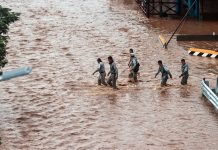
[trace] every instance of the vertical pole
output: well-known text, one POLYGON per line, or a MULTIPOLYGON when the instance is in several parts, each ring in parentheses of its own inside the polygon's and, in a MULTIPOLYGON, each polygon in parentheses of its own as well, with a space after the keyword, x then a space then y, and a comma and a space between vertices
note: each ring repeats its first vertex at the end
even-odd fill
POLYGON ((195 9, 195 18, 196 16, 199 20, 200 18, 200 1, 198 0, 197 1, 195 9))
POLYGON ((150 0, 147 0, 146 4, 147 2, 146 9, 147 16, 149 19, 150 15, 150 0))
POLYGON ((204 2, 203 1, 205 0, 201 0, 201 19, 203 19, 204 9, 204 2))
POLYGON ((152 0, 152 8, 151 12, 153 13, 155 8, 155 5, 154 0, 152 0))
POLYGON ((179 14, 181 13, 181 0, 177 0, 176 3, 176 13, 179 14))
MULTIPOLYGON (((188 0, 188 9, 190 9, 191 1, 193 0, 188 0)), ((193 17, 191 16, 193 16, 193 12, 194 8, 193 8, 190 13, 189 16, 193 17)), ((194 6, 193 5, 193 7, 194 7, 194 6)))
POLYGON ((215 87, 215 91, 218 95, 218 79, 217 77, 216 89, 215 87))
POLYGON ((162 10, 163 12, 162 7, 162 0, 159 0, 159 9, 160 13, 159 11, 159 16, 162 16, 162 10))
POLYGON ((204 77, 203 79, 205 84, 209 87, 209 81, 207 81, 204 77))

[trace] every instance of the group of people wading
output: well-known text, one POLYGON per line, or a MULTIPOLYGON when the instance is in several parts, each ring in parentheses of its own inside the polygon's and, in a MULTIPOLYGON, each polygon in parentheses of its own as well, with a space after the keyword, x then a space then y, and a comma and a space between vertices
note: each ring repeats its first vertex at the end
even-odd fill
MULTIPOLYGON (((109 77, 106 83, 106 80, 105 82, 106 73, 104 64, 100 58, 97 59, 99 66, 95 71, 93 74, 93 75, 97 72, 99 72, 98 82, 98 86, 102 84, 106 86, 108 85, 114 88, 114 89, 118 89, 117 88, 116 82, 118 78, 118 70, 116 66, 116 64, 112 56, 109 56, 108 58, 108 62, 110 66, 110 70, 107 75, 109 77)), ((132 48, 129 51, 130 55, 130 59, 128 65, 130 73, 129 74, 129 81, 135 82, 139 82, 137 78, 140 65, 137 58, 132 48)), ((166 86, 167 84, 167 80, 170 78, 168 77, 172 78, 172 74, 171 74, 169 69, 164 65, 163 64, 161 60, 159 60, 158 63, 159 67, 158 71, 155 75, 155 79, 160 72, 162 74, 161 81, 161 86, 166 86)), ((181 83, 182 85, 186 85, 188 80, 189 74, 189 67, 187 63, 186 64, 185 59, 181 59, 181 74, 179 77, 181 78, 182 76, 181 83)))

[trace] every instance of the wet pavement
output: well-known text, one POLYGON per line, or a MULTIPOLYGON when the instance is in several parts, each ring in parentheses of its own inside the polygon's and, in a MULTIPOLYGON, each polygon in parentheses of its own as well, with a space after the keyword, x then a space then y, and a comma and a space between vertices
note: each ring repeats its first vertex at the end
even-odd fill
MULTIPOLYGON (((201 96, 199 84, 204 76, 214 83, 218 72, 218 61, 214 59, 189 56, 186 50, 190 47, 203 47, 217 50, 218 42, 177 42, 173 39, 167 50, 163 49, 158 39, 158 35, 163 34, 167 39, 179 20, 153 18, 149 20, 144 16, 134 0, 42 0, 0 0, 1 5, 22 13, 20 20, 10 26, 10 41, 8 45, 8 55, 9 63, 5 69, 10 69, 22 66, 33 66, 33 72, 29 75, 0 83, 1 87, 0 112, 0 127, 5 150, 49 150, 53 149, 64 150, 115 150, 176 149, 205 149, 216 150, 218 143, 218 119, 213 107, 201 96), (118 90, 113 90, 109 87, 97 86, 97 76, 91 76, 96 67, 96 59, 100 56, 105 63, 108 72, 107 58, 109 54, 113 56, 119 69, 118 90), (136 84, 128 83, 128 72, 129 48, 134 48, 141 65, 140 72, 140 82, 136 84), (157 62, 161 58, 171 71, 174 79, 167 81, 170 85, 164 88, 160 88, 160 75, 157 79, 153 78, 158 68, 157 62), (190 78, 188 86, 180 86, 180 58, 185 58, 190 66, 190 78)), ((198 33, 203 32, 207 34, 218 31, 217 22, 203 22, 189 21, 179 33, 198 33)))

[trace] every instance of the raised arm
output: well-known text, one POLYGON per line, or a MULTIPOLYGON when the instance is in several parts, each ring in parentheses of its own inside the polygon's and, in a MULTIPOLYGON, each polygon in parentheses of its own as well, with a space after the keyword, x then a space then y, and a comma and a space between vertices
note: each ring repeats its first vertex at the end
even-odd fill
POLYGON ((160 66, 155 76, 155 79, 156 77, 161 71, 161 69, 160 66))
POLYGON ((111 73, 111 70, 110 69, 107 75, 108 77, 111 73))
POLYGON ((168 75, 169 73, 170 78, 172 78, 172 75, 169 69, 168 71, 168 75))
POLYGON ((118 67, 117 69, 116 64, 114 64, 115 74, 116 72, 116 78, 118 78, 118 67))
POLYGON ((100 70, 100 64, 99 66, 93 73, 93 75, 100 70))

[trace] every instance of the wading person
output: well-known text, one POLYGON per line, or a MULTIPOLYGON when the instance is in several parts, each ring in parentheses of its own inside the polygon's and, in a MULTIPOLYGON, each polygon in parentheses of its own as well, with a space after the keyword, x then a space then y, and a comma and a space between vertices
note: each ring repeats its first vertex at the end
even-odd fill
POLYGON ((95 72, 94 71, 93 75, 97 72, 99 72, 98 83, 98 85, 104 84, 103 85, 107 86, 106 81, 105 83, 105 78, 106 74, 104 64, 100 58, 98 58, 97 61, 99 65, 99 66, 95 72))
POLYGON ((117 89, 116 82, 118 78, 118 70, 114 61, 112 57, 110 56, 109 55, 108 60, 110 67, 110 71, 108 73, 109 78, 107 82, 107 83, 115 89, 117 89))
POLYGON ((182 63, 181 67, 181 71, 182 73, 179 77, 181 78, 182 76, 181 83, 182 85, 186 85, 188 80, 189 74, 189 69, 188 65, 185 61, 185 59, 181 59, 181 65, 182 63))
POLYGON ((2 68, 0 66, 0 77, 3 73, 2 68))
POLYGON ((131 54, 134 54, 134 50, 132 49, 129 50, 130 57, 128 65, 130 68, 130 64, 132 59, 131 54))
POLYGON ((134 53, 130 53, 131 58, 130 61, 129 65, 130 71, 129 78, 133 78, 135 83, 136 81, 137 83, 137 77, 139 69, 140 64, 139 63, 134 53))
POLYGON ((167 81, 169 77, 168 77, 169 75, 171 79, 172 77, 172 76, 170 72, 165 65, 164 66, 161 60, 159 60, 158 63, 159 67, 158 71, 155 76, 156 79, 156 77, 161 71, 162 75, 161 82, 161 86, 166 86, 167 81))

